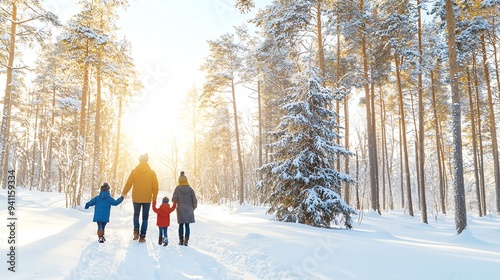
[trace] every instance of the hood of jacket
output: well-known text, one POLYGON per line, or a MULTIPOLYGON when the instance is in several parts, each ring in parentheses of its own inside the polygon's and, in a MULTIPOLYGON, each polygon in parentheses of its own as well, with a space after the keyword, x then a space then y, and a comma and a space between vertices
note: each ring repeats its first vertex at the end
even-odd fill
POLYGON ((107 197, 111 197, 111 196, 109 191, 101 191, 99 195, 99 198, 104 199, 109 198, 107 197))
POLYGON ((188 185, 181 185, 183 186, 179 186, 179 192, 183 194, 184 195, 188 194, 189 193, 190 193, 192 188, 188 185))
POLYGON ((151 170, 151 168, 147 162, 141 162, 135 169, 136 171, 141 173, 145 173, 151 170))

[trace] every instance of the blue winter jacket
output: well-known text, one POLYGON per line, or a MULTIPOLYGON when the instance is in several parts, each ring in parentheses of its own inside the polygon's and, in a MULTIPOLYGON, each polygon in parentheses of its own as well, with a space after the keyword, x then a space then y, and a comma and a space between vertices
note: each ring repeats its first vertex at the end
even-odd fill
POLYGON ((101 191, 100 194, 95 197, 85 204, 85 209, 87 209, 91 206, 95 206, 93 221, 96 222, 109 222, 110 213, 111 205, 115 206, 120 204, 123 200, 123 196, 117 199, 112 198, 109 191, 101 191))

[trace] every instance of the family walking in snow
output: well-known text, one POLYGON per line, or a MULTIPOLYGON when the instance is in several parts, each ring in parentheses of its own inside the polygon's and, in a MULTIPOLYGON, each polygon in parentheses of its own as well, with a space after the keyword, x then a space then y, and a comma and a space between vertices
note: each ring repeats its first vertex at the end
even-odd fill
POLYGON ((179 245, 187 246, 190 235, 190 228, 189 224, 195 222, 194 211, 197 206, 197 199, 194 191, 189 184, 183 170, 178 179, 178 186, 176 187, 172 196, 172 206, 170 206, 168 197, 164 197, 160 206, 156 208, 156 202, 158 194, 158 180, 155 171, 152 170, 148 163, 148 155, 147 153, 139 157, 139 164, 131 171, 121 195, 119 199, 112 198, 109 192, 110 187, 106 182, 102 184, 100 194, 92 199, 85 206, 85 210, 91 206, 95 206, 93 222, 97 222, 98 228, 98 239, 101 243, 105 241, 104 234, 104 228, 109 221, 111 205, 119 205, 130 190, 132 188, 133 214, 133 240, 137 240, 142 243, 146 241, 146 235, 148 226, 149 211, 153 203, 153 210, 157 215, 157 225, 159 228, 159 236, 158 245, 168 246, 168 235, 167 231, 170 224, 170 215, 175 209, 177 212, 177 221, 179 224, 178 235, 179 233, 179 245), (141 222, 139 219, 140 215, 142 210, 142 217, 141 222))

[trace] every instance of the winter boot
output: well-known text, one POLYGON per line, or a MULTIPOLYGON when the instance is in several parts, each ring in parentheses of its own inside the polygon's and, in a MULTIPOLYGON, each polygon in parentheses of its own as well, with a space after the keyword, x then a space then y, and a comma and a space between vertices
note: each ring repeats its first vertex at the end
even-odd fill
POLYGON ((133 239, 134 240, 138 240, 139 238, 139 230, 138 228, 134 228, 133 239))
POLYGON ((183 245, 185 246, 189 246, 188 245, 189 236, 186 236, 184 240, 184 241, 183 245))
POLYGON ((169 239, 165 238, 163 240, 163 246, 167 246, 168 244, 168 240, 169 239))
POLYGON ((179 236, 179 245, 184 245, 184 240, 183 236, 179 236))
POLYGON ((104 243, 105 240, 104 235, 104 230, 99 230, 97 231, 98 239, 99 243, 104 243))
POLYGON ((159 237, 158 244, 161 245, 163 244, 163 237, 159 237))
POLYGON ((145 235, 143 235, 141 234, 139 240, 137 241, 143 243, 147 240, 145 240, 145 235))

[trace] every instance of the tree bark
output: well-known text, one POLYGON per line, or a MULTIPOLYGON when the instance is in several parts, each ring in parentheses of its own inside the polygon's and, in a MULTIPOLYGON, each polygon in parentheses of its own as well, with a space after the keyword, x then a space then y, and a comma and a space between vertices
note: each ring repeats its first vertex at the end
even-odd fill
POLYGON ((406 126, 404 106, 400 72, 398 55, 394 53, 395 62, 396 74, 398 86, 399 99, 399 106, 401 122, 401 127, 402 145, 403 153, 404 173, 406 178, 405 183, 406 183, 407 199, 407 204, 409 215, 414 216, 412 200, 411 187, 411 180, 409 166, 409 160, 407 143, 406 134, 406 126))
POLYGON ((494 165, 494 173, 496 196, 496 208, 497 212, 500 212, 500 167, 497 137, 496 131, 495 112, 493 106, 493 96, 491 86, 489 70, 487 60, 486 46, 484 34, 481 37, 482 48, 483 62, 484 74, 488 97, 488 104, 489 116, 490 130, 492 142, 492 149, 494 165))
POLYGON ((6 67, 6 76, 5 93, 3 101, 3 109, 0 139, 0 170, 4 170, 1 175, 2 188, 6 189, 6 184, 3 183, 7 177, 7 173, 9 169, 9 152, 10 126, 11 117, 12 99, 13 70, 15 51, 17 20, 17 6, 14 1, 12 5, 12 10, 10 32, 10 37, 8 53, 8 63, 6 67))
MULTIPOLYGON (((121 126, 122 110, 122 99, 123 99, 122 95, 119 96, 118 117, 117 129, 116 138, 114 152, 114 157, 112 167, 112 176, 113 184, 117 185, 118 187, 118 178, 117 174, 119 157, 120 151, 121 126)), ((112 188, 113 196, 116 190, 117 191, 116 187, 112 188)))
POLYGON ((240 180, 239 197, 239 201, 240 205, 243 204, 244 200, 244 177, 243 162, 242 158, 240 140, 238 124, 238 119, 236 101, 234 80, 231 80, 232 101, 233 105, 234 122, 235 128, 235 133, 237 149, 239 169, 240 180))
MULTIPOLYGON (((78 149, 77 151, 79 155, 78 158, 79 163, 77 184, 75 189, 73 192, 73 197, 72 202, 77 204, 70 205, 73 207, 80 204, 80 200, 82 192, 83 185, 84 167, 85 143, 86 135, 86 120, 87 102, 89 87, 89 66, 85 61, 84 66, 83 81, 81 97, 80 119, 79 122, 78 145, 78 149)), ((89 45, 87 41, 86 58, 89 53, 89 45)))
MULTIPOLYGON (((374 150, 375 145, 373 131, 370 127, 372 123, 371 116, 372 118, 371 107, 371 101, 369 84, 368 67, 367 47, 365 31, 365 25, 364 21, 361 25, 361 52, 363 64, 363 76, 365 80, 364 83, 366 110, 368 141, 369 174, 370 181, 371 197, 371 209, 375 211, 379 211, 377 197, 377 191, 378 193, 377 184, 376 164, 375 162, 376 160, 374 150)), ((362 12, 364 8, 364 2, 365 1, 361 0, 359 8, 362 12)))
POLYGON ((444 214, 446 214, 445 191, 445 186, 444 177, 445 175, 443 165, 444 167, 443 161, 441 158, 441 148, 439 118, 438 120, 437 107, 435 87, 434 71, 431 70, 430 74, 431 82, 432 103, 434 124, 435 131, 436 149, 439 177, 439 192, 441 211, 444 214))
POLYGON ((476 130, 476 125, 475 108, 473 102, 472 94, 472 90, 470 70, 467 67, 467 76, 468 96, 470 112, 469 111, 471 121, 472 139, 473 153, 474 175, 476 191, 476 195, 478 204, 478 211, 479 217, 483 216, 481 204, 482 199, 481 198, 480 183, 478 167, 477 139, 476 130))
POLYGON ((451 85, 452 101, 452 122, 453 144, 454 173, 455 209, 455 221, 457 233, 459 234, 466 228, 467 224, 463 170, 462 142, 461 131, 461 102, 458 79, 458 68, 455 35, 455 20, 453 8, 453 4, 451 0, 446 0, 446 13, 447 33, 449 57, 449 72, 451 85))
MULTIPOLYGON (((418 160, 419 168, 419 176, 421 215, 421 221, 424 223, 428 223, 427 216, 427 205, 426 201, 425 180, 425 174, 424 170, 425 162, 425 152, 424 148, 425 142, 425 136, 424 132, 425 127, 424 120, 423 91, 422 73, 421 69, 419 69, 418 74, 418 105, 419 127, 418 148, 419 162, 418 160)), ((422 20, 420 4, 420 0, 417 0, 418 12, 418 44, 420 57, 419 58, 419 66, 422 66, 422 20)))
POLYGON ((476 56, 474 53, 473 58, 473 66, 472 66, 474 73, 474 81, 475 101, 475 105, 476 105, 475 109, 477 117, 478 148, 479 150, 478 157, 479 165, 480 185, 480 189, 482 194, 481 196, 482 200, 481 202, 482 212, 486 214, 486 204, 485 193, 486 195, 485 186, 484 161, 484 154, 482 132, 482 122, 480 106, 479 89, 479 83, 476 68, 477 63, 476 62, 476 56))

